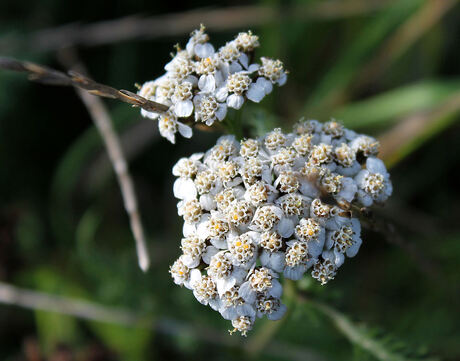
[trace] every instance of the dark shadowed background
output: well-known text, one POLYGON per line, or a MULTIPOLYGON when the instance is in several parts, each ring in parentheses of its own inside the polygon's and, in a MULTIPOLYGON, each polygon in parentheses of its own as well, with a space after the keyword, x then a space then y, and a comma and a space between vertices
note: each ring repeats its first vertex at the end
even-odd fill
POLYGON ((260 320, 248 338, 227 335, 228 323, 215 312, 197 302, 189 290, 174 285, 167 270, 178 254, 182 226, 172 193, 172 166, 179 158, 210 148, 221 133, 196 131, 192 140, 179 139, 175 147, 159 136, 154 121, 141 118, 138 110, 114 101, 104 101, 122 139, 137 192, 152 262, 150 270, 145 274, 138 268, 134 244, 118 185, 99 136, 85 108, 73 89, 46 86, 29 82, 24 75, 0 71, 0 360, 44 361, 173 360, 410 360, 427 359, 460 360, 460 270, 460 198, 458 169, 460 162, 460 8, 455 0, 206 1, 57 1, 0 1, 0 55, 32 61, 65 70, 62 60, 72 51, 96 81, 135 92, 134 84, 159 77, 175 43, 185 44, 191 30, 205 24, 216 48, 222 45, 240 31, 252 30, 261 37, 261 47, 256 54, 282 59, 290 73, 288 83, 257 105, 246 104, 240 115, 247 132, 257 136, 278 125, 287 129, 302 116, 324 120, 335 118, 350 128, 377 136, 382 142, 382 155, 392 175, 395 193, 384 208, 376 209, 372 217, 379 220, 380 231, 364 229, 362 251, 342 267, 335 280, 322 287, 305 278, 296 289, 288 284, 284 298, 290 308, 286 317, 278 322, 260 320))

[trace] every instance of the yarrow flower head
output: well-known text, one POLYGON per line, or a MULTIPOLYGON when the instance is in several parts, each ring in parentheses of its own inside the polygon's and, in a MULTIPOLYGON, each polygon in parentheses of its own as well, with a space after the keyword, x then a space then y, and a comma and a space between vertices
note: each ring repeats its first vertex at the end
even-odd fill
POLYGON ((205 29, 202 25, 201 28, 192 32, 184 50, 177 47, 177 51, 170 62, 164 66, 166 73, 154 80, 144 83, 138 93, 148 99, 166 105, 169 109, 166 114, 160 114, 144 110, 140 111, 144 117, 158 120, 160 134, 174 144, 177 131, 184 137, 189 139, 192 135, 192 130, 190 126, 185 124, 204 123, 209 127, 216 121, 222 121, 226 116, 228 108, 240 109, 246 100, 259 102, 272 91, 274 83, 280 86, 286 82, 287 74, 281 61, 262 57, 261 64, 255 63, 250 63, 255 49, 259 46, 258 37, 250 32, 239 33, 234 40, 230 41, 216 51, 214 47, 209 41, 209 36, 205 33, 205 29))
MULTIPOLYGON (((264 317, 274 320, 281 318, 287 309, 281 300, 283 288, 279 280, 280 276, 299 281, 307 272, 322 285, 334 279, 347 257, 355 257, 362 243, 360 221, 354 215, 354 209, 370 206, 375 203, 383 203, 393 193, 389 175, 382 161, 377 158, 378 143, 373 137, 357 134, 335 121, 323 123, 313 120, 296 123, 292 134, 276 129, 257 139, 245 139, 239 142, 232 135, 221 137, 209 151, 180 159, 172 170, 177 179, 174 185, 174 195, 179 199, 178 212, 184 220, 181 248, 183 253, 172 265, 170 271, 175 283, 191 289, 198 301, 213 308, 232 324, 232 332, 238 331, 243 335, 250 331, 257 318, 264 317)), ((225 51, 225 58, 232 58, 233 52, 251 49, 259 43, 251 33, 238 34, 238 38, 225 51)), ((267 76, 266 80, 272 83, 285 81, 279 71, 280 63, 264 60, 259 72, 267 76)), ((231 87, 233 94, 240 94, 246 87, 244 77, 233 76, 229 78, 242 83, 231 87)), ((203 53, 204 36, 194 39, 194 53, 203 53)))

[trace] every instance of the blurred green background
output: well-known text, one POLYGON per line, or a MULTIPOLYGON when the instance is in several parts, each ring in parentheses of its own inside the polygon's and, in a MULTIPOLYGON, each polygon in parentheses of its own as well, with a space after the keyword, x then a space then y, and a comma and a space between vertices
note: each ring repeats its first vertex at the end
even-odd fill
POLYGON ((381 138, 382 156, 390 168, 395 194, 384 208, 375 210, 374 218, 386 221, 386 231, 363 230, 364 243, 358 256, 346 262, 334 281, 322 287, 307 280, 287 285, 284 297, 290 311, 281 322, 259 320, 248 338, 227 335, 228 322, 196 301, 190 291, 173 285, 167 269, 178 255, 182 224, 173 197, 171 167, 180 157, 210 148, 220 132, 196 132, 191 142, 180 138, 175 147, 158 136, 156 126, 128 105, 106 101, 128 157, 149 242, 152 267, 146 274, 138 269, 133 240, 117 183, 100 139, 84 106, 71 88, 48 87, 28 82, 24 75, 0 71, 0 360, 52 361, 161 360, 424 360, 460 360, 460 270, 460 198, 458 169, 460 162, 460 8, 455 0, 441 0, 193 1, 70 1, 46 0, 25 2, 2 0, 0 4, 0 54, 64 69, 58 58, 71 46, 94 79, 105 84, 134 91, 134 85, 159 76, 175 43, 185 44, 189 32, 204 22, 215 46, 221 46, 238 32, 250 29, 260 36, 262 46, 256 54, 282 59, 290 73, 288 83, 258 105, 246 104, 239 117, 254 136, 279 125, 287 129, 302 116, 328 121, 333 116, 349 127, 381 138), (85 309, 79 318, 43 310, 44 304, 55 311, 85 309), (16 306, 29 300, 28 308, 16 306))

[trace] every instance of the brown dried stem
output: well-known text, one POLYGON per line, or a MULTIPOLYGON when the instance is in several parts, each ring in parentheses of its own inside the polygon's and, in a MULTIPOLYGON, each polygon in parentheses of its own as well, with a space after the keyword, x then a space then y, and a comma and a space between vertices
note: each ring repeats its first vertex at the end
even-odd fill
MULTIPOLYGON (((148 270, 150 262, 145 236, 138 207, 137 199, 134 186, 123 151, 119 137, 113 127, 111 118, 109 113, 103 102, 91 92, 85 92, 86 89, 76 88, 77 93, 81 99, 92 119, 102 138, 111 163, 117 177, 123 199, 124 206, 129 217, 131 230, 133 234, 136 244, 136 249, 139 266, 144 272, 148 270)), ((64 65, 70 68, 78 69, 80 73, 87 73, 86 69, 78 60, 76 53, 70 49, 60 53, 60 59, 64 65)), ((72 71, 68 73, 76 73, 72 71)))
MULTIPOLYGON (((219 330, 197 325, 188 324, 181 321, 165 317, 158 319, 141 314, 141 312, 107 306, 89 301, 32 290, 20 288, 0 281, 0 304, 13 305, 28 309, 43 311, 67 315, 87 320, 150 329, 165 335, 178 335, 196 340, 228 347, 244 348, 244 344, 238 337, 231 337, 219 330)), ((273 357, 281 357, 296 361, 308 360, 315 361, 324 361, 324 359, 314 351, 304 346, 302 347, 277 341, 273 341, 262 350, 265 355, 273 357)))
POLYGON ((130 104, 135 107, 139 107, 150 112, 163 113, 167 111, 169 107, 165 105, 151 101, 127 90, 118 90, 109 86, 101 84, 85 76, 74 71, 69 71, 68 74, 55 70, 45 66, 26 61, 21 61, 16 59, 0 56, 0 69, 10 70, 20 72, 25 72, 29 74, 29 80, 49 85, 64 86, 72 86, 76 88, 81 89, 91 94, 96 96, 114 99, 130 104))
POLYGON ((334 19, 360 15, 374 12, 391 4, 395 0, 381 0, 377 1, 359 0, 340 1, 334 0, 325 0, 320 2, 290 6, 279 7, 266 5, 259 5, 237 6, 221 8, 203 8, 181 12, 144 17, 140 15, 136 15, 89 24, 72 23, 37 31, 23 38, 16 36, 6 36, 0 39, 0 49, 2 53, 14 51, 20 48, 41 51, 51 51, 75 45, 96 46, 138 39, 149 39, 187 34, 194 29, 201 23, 205 23, 208 29, 212 31, 224 31, 258 26, 281 20, 297 21, 334 19))

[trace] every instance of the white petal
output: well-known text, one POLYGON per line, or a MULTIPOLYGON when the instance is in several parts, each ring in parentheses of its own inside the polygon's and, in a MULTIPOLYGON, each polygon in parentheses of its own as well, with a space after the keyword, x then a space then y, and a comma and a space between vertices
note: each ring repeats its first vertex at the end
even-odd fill
POLYGON ((226 320, 231 320, 235 319, 239 316, 235 307, 230 307, 228 308, 222 308, 220 311, 221 316, 226 320))
POLYGON ((200 263, 200 257, 193 257, 189 255, 183 255, 183 262, 187 267, 195 269, 193 268, 197 267, 200 263))
POLYGON ((248 91, 246 93, 246 97, 250 100, 256 103, 259 103, 264 97, 265 96, 265 92, 264 88, 256 84, 257 83, 252 83, 249 87, 248 91))
POLYGON ((195 225, 184 222, 183 227, 183 236, 185 237, 194 236, 196 233, 196 229, 195 225))
POLYGON ((238 60, 245 69, 249 67, 248 66, 249 61, 248 56, 244 53, 242 53, 238 59, 238 60))
POLYGON ((211 93, 215 91, 216 87, 216 83, 215 79, 213 75, 202 75, 199 80, 198 82, 198 86, 202 92, 207 93, 211 93))
POLYGON ((227 108, 226 104, 220 104, 215 114, 218 120, 221 121, 224 119, 227 113, 227 108))
POLYGON ((225 239, 212 238, 210 241, 211 244, 217 248, 222 249, 226 249, 228 247, 225 239))
POLYGON ((363 191, 361 190, 360 189, 357 193, 359 202, 365 207, 368 207, 372 205, 373 204, 373 200, 372 197, 363 191))
POLYGON ((190 273, 190 284, 193 288, 195 283, 201 280, 201 272, 197 269, 193 269, 190 273))
POLYGON ((216 282, 216 284, 219 295, 221 295, 223 294, 232 288, 235 284, 236 283, 234 278, 229 278, 227 279, 218 279, 216 282))
POLYGON ((217 101, 221 102, 225 102, 227 98, 228 94, 228 90, 226 86, 220 86, 216 91, 215 96, 217 101))
POLYGON ((280 298, 283 292, 283 289, 279 281, 275 279, 273 279, 272 282, 272 286, 268 292, 269 295, 275 298, 280 298))
POLYGON ((305 272, 305 267, 303 266, 298 266, 296 267, 286 267, 284 271, 284 277, 293 280, 300 280, 305 272))
POLYGON ((208 211, 212 210, 216 208, 216 203, 214 199, 214 196, 208 193, 203 195, 199 199, 201 207, 205 210, 208 211))
POLYGON ((231 64, 230 63, 229 71, 231 74, 239 72, 243 70, 242 66, 237 62, 236 61, 231 64))
POLYGON ((215 247, 213 246, 207 246, 205 251, 202 256, 203 261, 207 264, 209 264, 212 257, 220 251, 215 247))
POLYGON ((192 128, 191 127, 180 122, 178 122, 178 130, 181 135, 185 138, 191 138, 193 134, 192 128))
POLYGON ((338 252, 334 250, 335 259, 334 260, 336 267, 340 267, 344 262, 345 258, 344 254, 340 252, 338 252))
POLYGON ((260 68, 260 65, 255 63, 250 65, 249 66, 247 70, 248 73, 252 73, 256 71, 260 68))
POLYGON ((354 179, 357 184, 359 187, 363 187, 364 182, 365 178, 369 175, 369 171, 367 170, 361 170, 355 177, 354 179))
POLYGON ((292 220, 288 218, 282 218, 278 224, 277 229, 278 233, 284 238, 288 238, 293 234, 294 230, 294 225, 292 220))
POLYGON ((200 160, 202 157, 203 159, 204 153, 200 152, 201 153, 195 153, 191 155, 193 156, 190 156, 190 159, 196 161, 200 160))
POLYGON ((187 117, 191 115, 193 111, 193 104, 191 100, 186 100, 178 102, 174 105, 174 113, 179 117, 187 117))
POLYGON ((233 94, 229 96, 228 97, 226 100, 228 107, 236 109, 240 109, 242 106, 244 102, 244 97, 240 95, 236 94, 233 94))
POLYGON ((346 177, 345 176, 342 180, 342 187, 341 191, 336 196, 344 199, 348 202, 351 202, 354 198, 355 195, 357 191, 357 186, 353 179, 346 177))
POLYGON ((197 77, 193 75, 190 75, 186 77, 183 81, 184 82, 188 82, 192 84, 192 86, 197 86, 198 82, 198 78, 197 77))
POLYGON ((316 238, 318 239, 308 241, 308 253, 314 258, 316 258, 322 253, 325 241, 325 237, 321 237, 316 238))
POLYGON ((237 307, 237 312, 239 316, 247 316, 252 318, 255 317, 255 311, 253 307, 249 304, 245 303, 244 304, 237 307))
POLYGON ((257 83, 255 84, 264 89, 266 95, 272 92, 273 88, 273 86, 271 82, 267 79, 263 77, 259 77, 256 82, 257 83))
POLYGON ((159 113, 149 112, 143 109, 141 111, 141 115, 144 117, 151 118, 149 119, 154 119, 154 120, 158 118, 159 117, 159 113))
POLYGON ((318 197, 320 193, 319 191, 310 181, 306 180, 307 181, 301 181, 299 191, 304 195, 311 198, 316 198, 318 197))
POLYGON ((175 182, 173 188, 173 192, 175 197, 179 199, 190 200, 195 199, 197 194, 197 191, 194 182, 190 179, 178 178, 175 182))
POLYGON ((382 160, 374 157, 369 157, 366 161, 366 168, 372 173, 379 173, 383 175, 386 175, 387 171, 385 166, 382 160))
POLYGON ((259 258, 260 261, 262 266, 265 266, 270 267, 270 261, 271 255, 269 251, 264 249, 260 255, 259 258))
POLYGON ((267 318, 270 320, 274 321, 279 320, 283 317, 286 312, 287 308, 286 305, 282 304, 281 304, 279 308, 275 311, 267 315, 267 318))
POLYGON ((252 289, 250 286, 250 282, 248 281, 242 284, 239 289, 239 294, 245 301, 249 303, 253 303, 255 300, 256 296, 256 292, 252 290, 252 289))
POLYGON ((202 58, 206 58, 212 56, 214 53, 214 47, 209 43, 205 43, 203 44, 196 44, 194 48, 195 53, 198 57, 202 58))
POLYGON ((285 265, 285 256, 283 252, 273 252, 270 258, 270 268, 277 272, 282 272, 285 265))
POLYGON ((233 271, 231 275, 232 278, 234 278, 237 284, 241 283, 246 277, 248 273, 248 271, 240 267, 237 267, 235 266, 233 271))
POLYGON ((286 83, 287 79, 287 75, 285 72, 278 80, 277 82, 279 86, 283 86, 286 83))
POLYGON ((165 131, 160 128, 160 135, 165 138, 170 142, 173 144, 175 144, 175 133, 171 131, 165 131))

